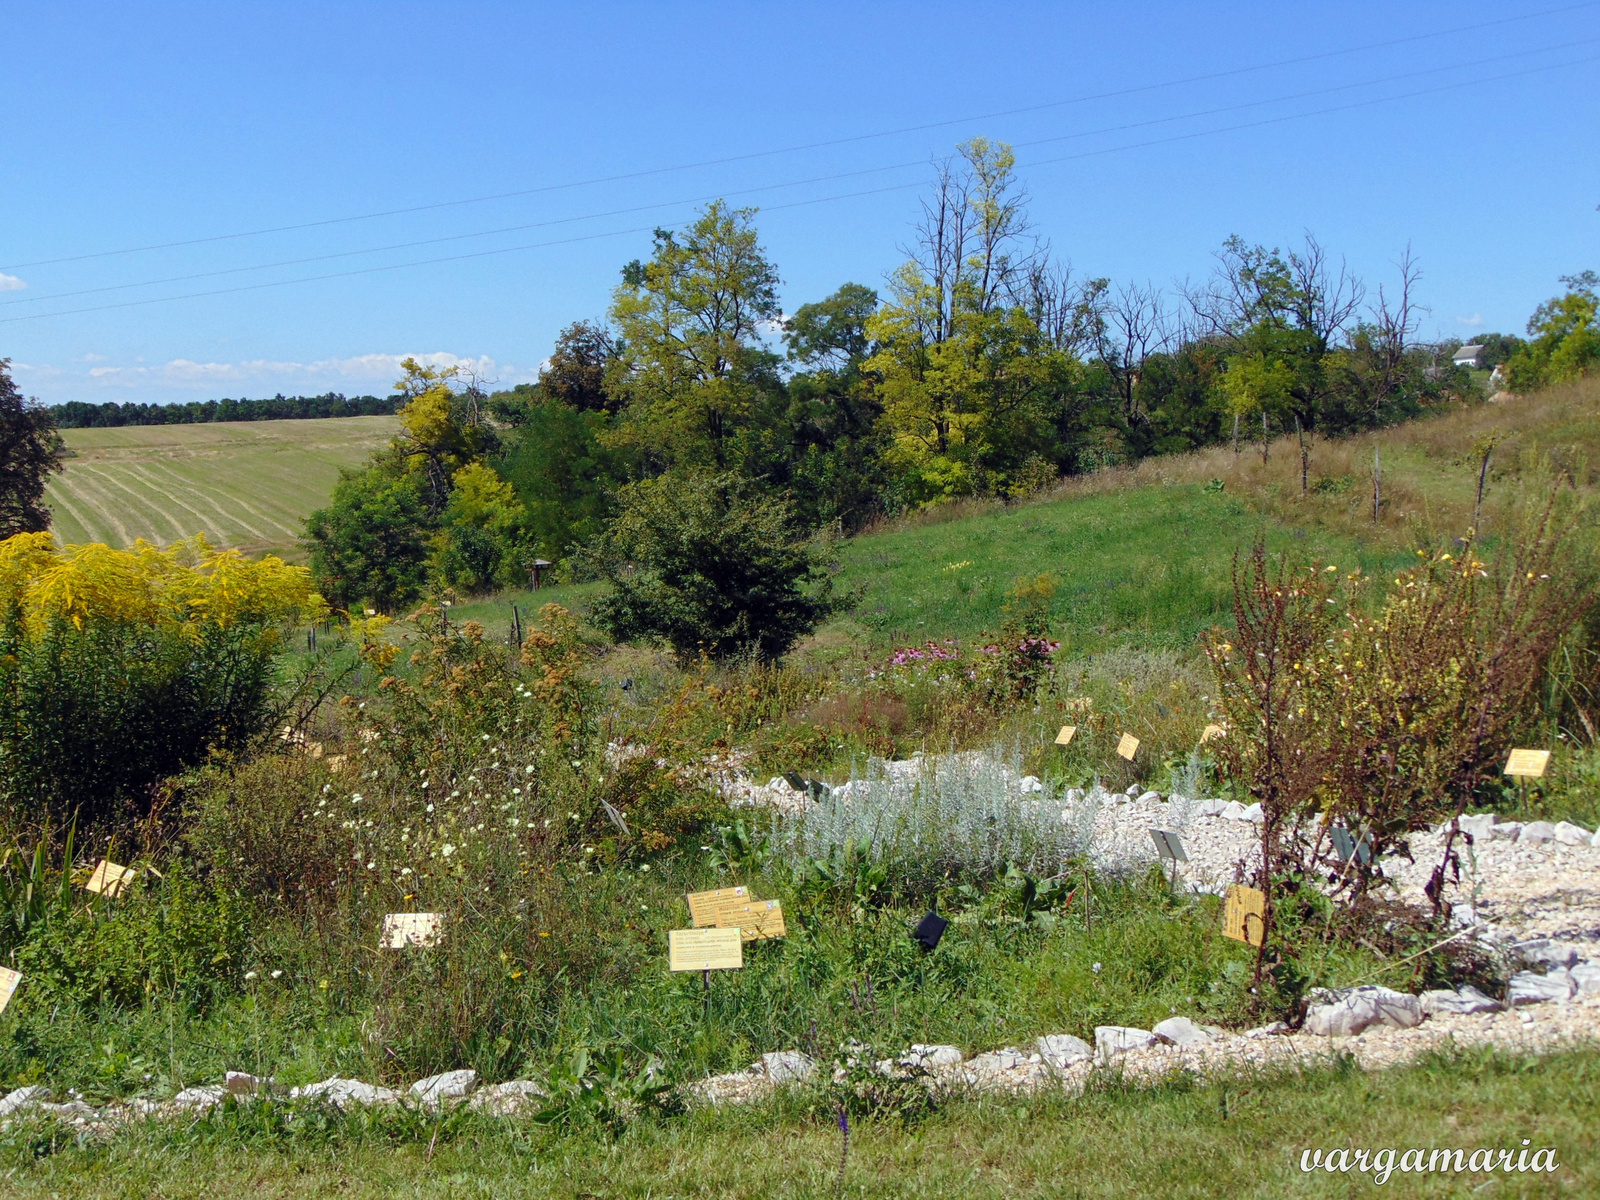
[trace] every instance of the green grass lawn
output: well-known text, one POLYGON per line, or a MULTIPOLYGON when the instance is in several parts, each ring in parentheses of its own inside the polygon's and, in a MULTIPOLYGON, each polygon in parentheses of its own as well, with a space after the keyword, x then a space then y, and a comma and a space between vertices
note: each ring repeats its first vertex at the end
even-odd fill
MULTIPOLYGON (((853 611, 821 630, 820 643, 863 642, 878 648, 946 637, 969 638, 1000 627, 1007 593, 1019 578, 1050 571, 1058 579, 1051 630, 1075 651, 1092 651, 1107 644, 1135 642, 1146 647, 1190 647, 1199 631, 1226 621, 1231 615, 1231 569, 1235 551, 1247 552, 1259 533, 1273 553, 1285 551, 1369 571, 1391 567, 1408 557, 1390 542, 1363 541, 1324 529, 1300 530, 1261 515, 1236 498, 1187 485, 1169 485, 1025 505, 937 523, 911 524, 853 538, 840 545, 838 586, 859 596, 853 611)), ((603 586, 585 584, 512 591, 456 604, 452 617, 483 622, 494 636, 505 637, 516 605, 526 624, 542 604, 554 602, 582 612, 603 586)))
POLYGON ((138 538, 164 544, 203 532, 217 546, 236 546, 252 554, 271 552, 298 559, 305 517, 328 501, 341 469, 358 467, 398 431, 398 419, 392 415, 347 418, 71 429, 62 432, 71 454, 62 473, 51 480, 46 493, 58 539, 67 544, 94 541, 125 547, 138 538))
POLYGON ((123 1133, 108 1145, 49 1139, 45 1131, 19 1124, 0 1137, 0 1188, 21 1200, 110 1198, 184 1200, 243 1194, 256 1198, 598 1197, 817 1198, 1205 1197, 1494 1196, 1594 1195, 1600 1188, 1600 1067, 1591 1048, 1540 1059, 1474 1053, 1375 1074, 1333 1067, 1200 1084, 1182 1078, 1154 1088, 1107 1087, 1080 1097, 994 1098, 953 1102, 920 1123, 858 1121, 840 1187, 841 1134, 823 1097, 802 1091, 768 1105, 713 1111, 637 1125, 616 1139, 478 1119, 429 1122, 406 1114, 355 1116, 272 1127, 226 1116, 123 1133), (1303 1150, 1516 1149, 1555 1149, 1555 1173, 1392 1174, 1381 1188, 1367 1175, 1301 1171, 1303 1150))
POLYGON ((843 545, 841 582, 862 592, 854 618, 879 644, 902 644, 937 637, 967 637, 1000 627, 1007 592, 1019 577, 1050 571, 1058 578, 1051 630, 1074 650, 1093 649, 1110 640, 1153 646, 1190 645, 1198 632, 1230 616, 1232 558, 1261 534, 1272 552, 1288 551, 1370 571, 1396 560, 1396 552, 1322 530, 1300 531, 1263 517, 1227 493, 1208 493, 1196 486, 1170 485, 1033 504, 935 525, 915 525, 854 539, 843 545))

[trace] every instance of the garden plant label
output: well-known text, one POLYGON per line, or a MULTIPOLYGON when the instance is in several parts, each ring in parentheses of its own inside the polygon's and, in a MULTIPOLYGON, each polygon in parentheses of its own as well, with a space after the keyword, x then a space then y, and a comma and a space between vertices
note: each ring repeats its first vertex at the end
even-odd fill
POLYGON ((669 931, 669 969, 674 972, 740 969, 744 966, 741 930, 736 927, 669 931))

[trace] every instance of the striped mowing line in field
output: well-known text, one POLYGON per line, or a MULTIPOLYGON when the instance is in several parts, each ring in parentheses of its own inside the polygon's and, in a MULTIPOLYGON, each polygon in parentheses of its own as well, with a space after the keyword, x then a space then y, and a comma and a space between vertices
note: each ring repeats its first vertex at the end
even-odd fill
POLYGON ((214 539, 223 532, 217 525, 217 513, 213 504, 210 512, 204 512, 185 501, 184 492, 205 504, 209 498, 191 488, 180 489, 170 481, 162 478, 152 469, 153 464, 134 463, 129 466, 129 472, 165 496, 175 505, 192 514, 197 523, 191 529, 191 533, 197 530, 203 530, 214 539))
POLYGON ((158 498, 131 486, 120 471, 106 469, 98 464, 94 465, 84 464, 84 469, 98 480, 103 481, 106 488, 126 494, 132 502, 131 510, 144 518, 154 533, 157 528, 157 522, 164 522, 171 536, 162 536, 159 532, 148 540, 164 542, 180 540, 190 535, 191 531, 186 531, 186 525, 158 502, 158 498))
POLYGON ((57 536, 64 544, 79 543, 94 540, 89 533, 89 524, 87 519, 79 509, 73 504, 71 495, 66 489, 53 482, 47 488, 46 497, 47 503, 54 509, 63 509, 69 518, 72 529, 64 530, 60 528, 63 523, 60 519, 60 513, 56 514, 54 523, 57 527, 57 536))
POLYGON ((219 489, 216 485, 217 471, 201 466, 199 460, 145 459, 141 465, 165 473, 197 494, 216 501, 225 497, 260 520, 272 524, 284 534, 293 537, 299 534, 306 506, 324 503, 332 485, 313 486, 300 484, 299 472, 285 471, 283 462, 270 455, 242 459, 230 464, 230 485, 219 489), (284 502, 291 494, 294 501, 284 502))
POLYGON ((133 539, 116 514, 121 505, 112 503, 109 495, 90 471, 83 469, 73 470, 72 490, 82 502, 92 509, 93 519, 84 523, 85 540, 106 542, 117 545, 131 545, 133 539))
POLYGON ((131 470, 165 492, 176 503, 182 503, 181 496, 185 494, 208 507, 211 515, 205 516, 190 505, 183 505, 207 523, 219 527, 207 530, 213 536, 222 537, 224 522, 236 525, 262 541, 275 541, 273 535, 264 532, 245 517, 229 511, 229 502, 292 536, 293 530, 259 512, 244 502, 233 491, 214 488, 203 490, 193 485, 167 463, 155 460, 132 464, 131 470))

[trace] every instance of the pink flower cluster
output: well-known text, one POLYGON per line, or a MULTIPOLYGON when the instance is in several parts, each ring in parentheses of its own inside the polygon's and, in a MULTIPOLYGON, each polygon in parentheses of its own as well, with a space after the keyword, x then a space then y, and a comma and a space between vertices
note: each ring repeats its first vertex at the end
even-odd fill
POLYGON ((935 662, 953 660, 959 658, 959 652, 954 648, 955 644, 953 639, 946 639, 942 644, 930 641, 923 647, 906 647, 896 650, 888 660, 888 665, 892 667, 910 664, 929 665, 935 662))
POLYGON ((1009 652, 1013 652, 1025 657, 1048 658, 1059 650, 1061 643, 1047 638, 1031 637, 1024 637, 1013 647, 1003 646, 999 644, 990 644, 983 647, 981 652, 990 655, 998 655, 1009 652))

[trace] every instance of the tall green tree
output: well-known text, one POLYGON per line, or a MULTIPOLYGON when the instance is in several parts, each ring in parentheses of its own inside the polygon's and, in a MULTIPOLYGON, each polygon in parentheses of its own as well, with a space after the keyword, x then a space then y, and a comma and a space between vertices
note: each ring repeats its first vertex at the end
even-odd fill
POLYGON ((876 350, 861 366, 873 380, 893 442, 888 456, 912 501, 927 504, 967 494, 1004 490, 1029 462, 1041 462, 1050 450, 1051 416, 1075 365, 1068 354, 1051 343, 1019 297, 1029 266, 1037 259, 1025 212, 1026 197, 1016 179, 1010 147, 980 138, 961 144, 956 159, 940 164, 933 194, 925 203, 915 254, 890 277, 890 298, 870 319, 865 330, 876 350))
POLYGON ((454 368, 439 370, 407 358, 396 390, 410 397, 400 413, 401 432, 360 471, 346 473, 336 486, 330 504, 308 517, 305 540, 317 586, 334 606, 350 610, 365 602, 386 613, 417 599, 430 584, 482 591, 517 579, 531 554, 524 509, 484 461, 500 449, 500 438, 488 421, 486 396, 454 368))
POLYGON ((1519 349, 1508 362, 1507 369, 1511 389, 1525 391, 1555 383, 1566 382, 1600 371, 1600 278, 1594 271, 1585 271, 1561 280, 1569 289, 1565 294, 1547 301, 1538 307, 1528 323, 1529 342, 1519 349))
POLYGON ((1280 431, 1298 424, 1307 431, 1321 427, 1328 386, 1327 357, 1351 324, 1365 297, 1365 287, 1341 264, 1335 268, 1327 252, 1314 237, 1307 235, 1301 248, 1285 253, 1230 236, 1218 253, 1212 276, 1205 286, 1187 293, 1198 333, 1226 347, 1225 371, 1218 384, 1223 407, 1237 429, 1240 424, 1259 426, 1263 417, 1280 431))
POLYGON ((879 304, 876 290, 849 282, 822 300, 802 305, 784 322, 790 372, 781 409, 775 409, 763 447, 769 453, 753 464, 766 481, 791 493, 798 521, 810 529, 836 524, 847 530, 857 529, 884 509, 890 481, 883 461, 889 442, 879 420, 882 410, 860 366, 872 347, 865 327, 879 304))
POLYGON ((606 373, 605 390, 626 402, 612 441, 635 446, 655 469, 677 466, 724 470, 738 461, 740 436, 749 427, 763 397, 778 389, 777 357, 761 343, 760 332, 780 319, 777 271, 760 244, 754 224, 755 209, 734 209, 717 200, 683 233, 656 230, 654 255, 646 262, 630 262, 614 295, 610 316, 621 338, 621 348, 606 373))
POLYGON ((51 526, 51 514, 43 499, 49 476, 61 470, 66 451, 53 414, 35 400, 25 398, 10 376, 10 359, 0 359, 0 539, 19 533, 45 531, 51 526))

